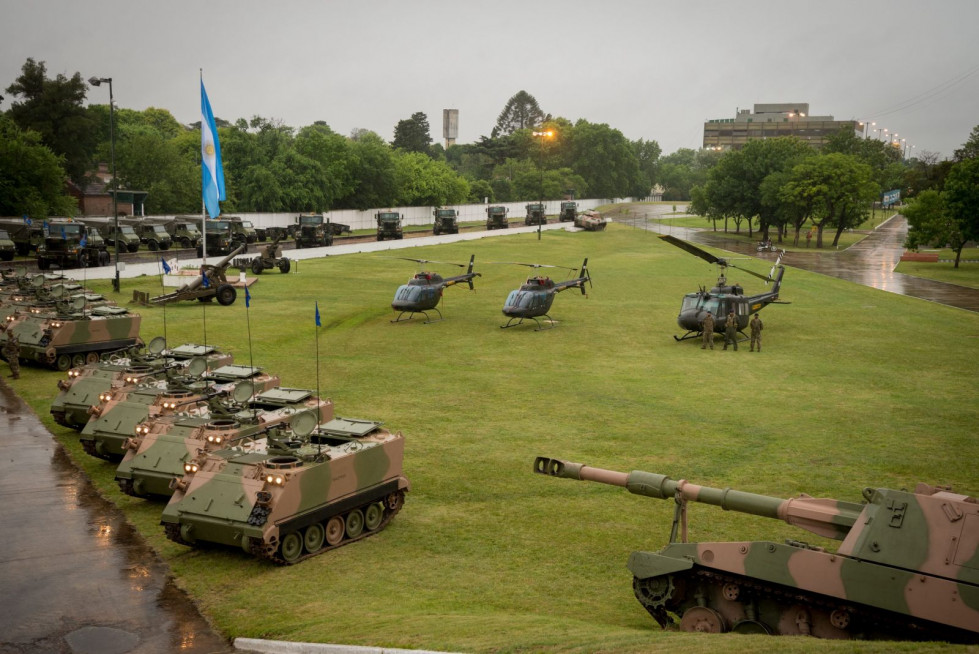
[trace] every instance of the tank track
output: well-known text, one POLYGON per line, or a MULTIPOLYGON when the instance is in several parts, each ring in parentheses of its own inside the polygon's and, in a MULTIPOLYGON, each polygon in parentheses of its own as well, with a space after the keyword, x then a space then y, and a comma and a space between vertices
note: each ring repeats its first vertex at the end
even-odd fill
MULTIPOLYGON (((345 538, 335 545, 328 545, 325 541, 321 548, 313 553, 305 553, 290 563, 280 556, 278 542, 273 550, 265 542, 252 538, 249 544, 249 551, 258 558, 270 561, 278 565, 292 565, 346 545, 350 543, 357 542, 382 531, 388 524, 400 511, 404 505, 405 492, 400 490, 394 493, 397 497, 396 507, 391 508, 385 499, 384 504, 384 516, 376 528, 370 531, 365 530, 355 538, 345 538)), ((362 509, 375 502, 371 501, 358 506, 343 514, 344 516, 354 510, 362 509)), ((174 525, 177 529, 177 536, 179 539, 179 525, 174 525)))
MULTIPOLYGON (((711 586, 721 589, 729 583, 749 592, 750 596, 767 598, 775 601, 780 612, 799 606, 829 613, 843 609, 849 616, 849 625, 841 630, 855 639, 882 640, 942 641, 965 643, 979 643, 979 636, 956 628, 918 620, 913 617, 851 601, 834 598, 762 580, 711 570, 696 565, 687 572, 651 578, 656 579, 671 578, 669 589, 661 601, 651 604, 644 602, 639 586, 648 580, 634 579, 634 591, 641 604, 663 628, 675 628, 680 626, 668 611, 674 608, 666 606, 678 580, 686 589, 687 603, 696 606, 696 589, 711 586)), ((777 636, 777 625, 768 625, 777 636)))
POLYGON ((133 497, 140 498, 144 497, 135 492, 132 479, 121 478, 117 478, 116 480, 118 484, 121 491, 125 494, 133 497))
POLYGON ((116 455, 102 454, 97 451, 95 440, 81 439, 80 442, 84 451, 88 454, 96 458, 97 458, 112 462, 117 462, 121 460, 122 456, 116 455))

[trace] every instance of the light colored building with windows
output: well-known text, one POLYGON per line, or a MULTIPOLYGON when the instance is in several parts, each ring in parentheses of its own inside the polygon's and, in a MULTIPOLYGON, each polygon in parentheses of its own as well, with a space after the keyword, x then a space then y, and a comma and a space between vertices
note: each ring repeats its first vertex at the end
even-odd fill
POLYGON ((708 120, 704 125, 703 148, 724 150, 741 149, 748 141, 783 136, 795 136, 818 148, 823 146, 829 137, 842 129, 851 129, 858 136, 862 136, 863 124, 855 120, 837 121, 831 116, 814 116, 810 114, 808 103, 779 103, 775 104, 755 104, 753 110, 743 109, 737 111, 734 118, 708 120))

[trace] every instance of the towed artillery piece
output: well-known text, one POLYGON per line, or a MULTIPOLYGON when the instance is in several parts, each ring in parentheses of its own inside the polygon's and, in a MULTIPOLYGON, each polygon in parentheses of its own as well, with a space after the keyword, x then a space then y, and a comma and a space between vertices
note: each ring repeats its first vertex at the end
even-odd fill
POLYGON ((169 540, 190 546, 213 542, 239 548, 250 555, 280 564, 291 564, 381 532, 401 509, 410 484, 403 474, 404 436, 382 429, 379 422, 336 418, 318 427, 314 411, 296 414, 288 426, 275 425, 259 440, 213 452, 187 462, 184 476, 173 480, 173 493, 160 519, 169 540))
POLYGON ((200 268, 200 274, 191 281, 172 292, 154 297, 148 300, 152 304, 164 304, 186 300, 197 300, 201 302, 208 302, 216 298, 219 304, 223 306, 229 306, 235 302, 237 295, 236 289, 228 282, 226 272, 235 256, 246 250, 246 244, 242 244, 223 257, 217 264, 202 264, 200 268))
POLYGON ((736 490, 711 488, 644 471, 618 472, 538 456, 534 464, 535 473, 625 487, 630 493, 677 502, 669 545, 658 552, 633 552, 626 567, 634 574, 633 588, 638 601, 663 628, 674 625, 677 614, 683 631, 800 635, 839 639, 938 640, 979 644, 979 502, 973 497, 957 494, 946 488, 919 484, 914 491, 867 487, 863 492, 864 503, 801 496, 785 500, 736 490), (781 520, 821 536, 843 541, 836 553, 798 541, 774 542, 686 542, 687 502, 702 502, 728 510, 781 520))
POLYGON ((288 258, 280 255, 280 242, 287 236, 283 233, 278 233, 273 240, 273 241, 263 247, 260 251, 259 255, 251 260, 248 264, 253 274, 260 275, 265 270, 277 267, 281 273, 285 274, 289 272, 292 264, 288 258))

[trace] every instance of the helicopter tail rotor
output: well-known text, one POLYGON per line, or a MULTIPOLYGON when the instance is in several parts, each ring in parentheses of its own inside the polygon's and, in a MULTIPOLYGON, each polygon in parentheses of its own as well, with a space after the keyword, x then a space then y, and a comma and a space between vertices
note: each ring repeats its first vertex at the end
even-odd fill
POLYGON ((592 286, 592 282, 589 270, 588 271, 587 264, 588 260, 589 259, 585 258, 581 267, 579 277, 584 278, 580 287, 582 295, 588 295, 585 287, 585 282, 592 286))

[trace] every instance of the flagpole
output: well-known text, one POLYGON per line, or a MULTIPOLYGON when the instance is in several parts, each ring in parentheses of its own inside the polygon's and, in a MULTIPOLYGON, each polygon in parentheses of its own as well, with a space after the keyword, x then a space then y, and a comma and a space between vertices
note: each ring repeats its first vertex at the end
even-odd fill
MULTIPOLYGON (((165 272, 162 265, 163 261, 162 255, 161 256, 158 267, 160 270, 161 287, 161 291, 165 294, 165 290, 164 277, 165 272)), ((167 341, 166 302, 163 302, 163 324, 164 338, 165 342, 167 341)))
POLYGON ((254 369, 253 362, 252 342, 250 328, 250 316, 249 312, 250 300, 250 294, 246 285, 245 290, 246 323, 248 339, 249 355, 249 366, 254 369))
MULTIPOLYGON (((315 322, 316 327, 315 334, 315 349, 316 357, 315 355, 316 373, 316 395, 319 400, 320 394, 319 361, 318 340, 319 328, 321 325, 320 315, 317 301, 316 305, 315 322)), ((317 423, 319 420, 319 413, 317 409, 317 423)))

